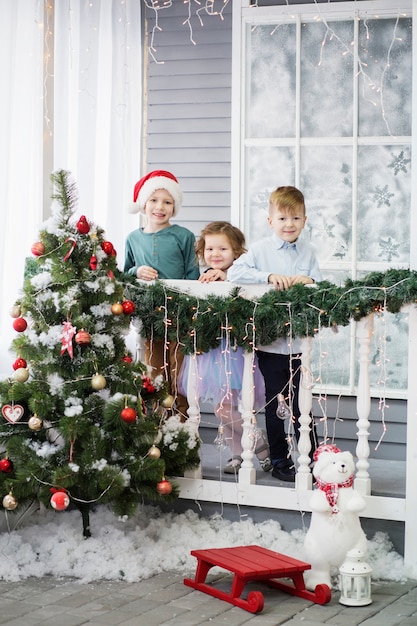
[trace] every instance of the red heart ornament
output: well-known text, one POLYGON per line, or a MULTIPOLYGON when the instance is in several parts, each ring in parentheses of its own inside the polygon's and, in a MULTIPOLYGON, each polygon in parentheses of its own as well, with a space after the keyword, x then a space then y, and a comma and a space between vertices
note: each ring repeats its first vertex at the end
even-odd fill
POLYGON ((4 418, 9 422, 13 424, 20 420, 24 413, 24 408, 20 405, 16 404, 12 405, 7 405, 2 406, 2 413, 4 418))

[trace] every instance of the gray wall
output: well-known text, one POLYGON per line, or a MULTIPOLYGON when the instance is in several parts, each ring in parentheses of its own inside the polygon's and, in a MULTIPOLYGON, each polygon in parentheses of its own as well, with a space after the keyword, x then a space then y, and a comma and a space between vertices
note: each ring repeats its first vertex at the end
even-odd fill
MULTIPOLYGON (((217 16, 209 16, 202 12, 203 28, 195 16, 191 20, 194 45, 190 40, 190 29, 182 23, 187 19, 187 5, 181 2, 174 2, 172 7, 159 12, 159 25, 163 30, 155 35, 153 53, 159 63, 148 57, 147 73, 147 121, 145 125, 144 141, 146 172, 155 169, 168 169, 178 177, 184 193, 184 200, 179 220, 197 235, 207 222, 214 220, 230 220, 231 134, 231 47, 232 35, 231 2, 227 7, 223 21, 217 16)), ((146 31, 150 34, 155 23, 154 12, 145 8, 146 31)))
MULTIPOLYGON (((146 165, 143 172, 155 169, 168 169, 178 177, 184 193, 184 202, 178 221, 198 235, 204 225, 211 220, 230 220, 231 150, 231 101, 232 1, 227 6, 223 19, 202 13, 203 28, 195 16, 191 19, 193 44, 190 39, 190 30, 184 22, 188 18, 187 5, 177 1, 173 6, 159 12, 159 26, 163 29, 155 35, 153 53, 158 63, 149 56, 144 70, 147 74, 145 96, 144 152, 146 165)), ((383 432, 378 402, 376 398, 371 405, 370 449, 373 457, 399 460, 405 460, 406 406, 404 401, 390 400, 386 416, 386 432, 376 452, 375 448, 383 432)), ((355 452, 357 425, 356 398, 334 398, 327 396, 326 413, 328 417, 328 436, 333 437, 334 416, 339 417, 334 429, 338 445, 355 452)), ((155 22, 154 11, 144 8, 144 25, 149 37, 155 22)), ((321 417, 320 406, 315 402, 313 409, 316 416, 321 417)), ((323 423, 318 422, 319 435, 323 434, 323 423)), ((263 4, 286 4, 286 2, 263 2, 263 4)))

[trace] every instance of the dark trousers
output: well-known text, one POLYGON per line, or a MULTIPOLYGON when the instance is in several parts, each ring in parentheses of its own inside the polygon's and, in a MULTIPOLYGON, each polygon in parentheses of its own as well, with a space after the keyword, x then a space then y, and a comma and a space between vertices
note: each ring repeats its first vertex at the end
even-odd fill
MULTIPOLYGON (((286 459, 290 453, 285 430, 285 421, 276 416, 278 394, 283 394, 289 407, 288 397, 291 396, 292 408, 292 413, 295 419, 294 428, 297 443, 299 439, 299 421, 300 413, 298 399, 300 380, 300 368, 301 364, 300 355, 288 355, 257 351, 259 367, 265 382, 266 407, 265 412, 265 421, 272 462, 286 459)), ((311 446, 310 457, 317 446, 317 440, 314 425, 310 431, 311 446)))

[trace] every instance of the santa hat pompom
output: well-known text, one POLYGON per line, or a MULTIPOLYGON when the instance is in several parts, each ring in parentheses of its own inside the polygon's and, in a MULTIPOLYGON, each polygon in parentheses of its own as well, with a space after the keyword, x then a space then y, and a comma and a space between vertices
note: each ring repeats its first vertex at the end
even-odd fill
POLYGON ((317 462, 319 455, 323 452, 327 452, 338 453, 341 451, 336 445, 323 442, 318 447, 314 452, 313 455, 313 460, 317 462))
POLYGON ((143 177, 137 182, 134 188, 133 199, 133 203, 128 207, 128 211, 133 214, 144 210, 147 201, 152 194, 159 189, 165 189, 172 197, 174 201, 174 215, 177 214, 182 204, 183 194, 177 179, 172 173, 162 170, 154 170, 143 177))

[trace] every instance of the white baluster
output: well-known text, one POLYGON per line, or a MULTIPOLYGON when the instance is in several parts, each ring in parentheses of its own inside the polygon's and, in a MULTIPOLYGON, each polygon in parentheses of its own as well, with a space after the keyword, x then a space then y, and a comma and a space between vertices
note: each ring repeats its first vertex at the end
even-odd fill
POLYGON ((311 450, 310 432, 311 428, 312 392, 312 383, 310 371, 312 341, 312 337, 307 337, 302 340, 301 372, 299 392, 299 404, 300 412, 299 425, 300 423, 299 431, 300 435, 298 443, 299 456, 298 461, 298 467, 296 477, 296 489, 312 489, 312 476, 310 468, 310 458, 309 454, 311 450))
POLYGON ((239 483, 250 484, 255 484, 256 480, 256 471, 253 465, 253 441, 250 436, 253 425, 252 421, 253 415, 254 391, 253 365, 254 361, 254 357, 253 353, 244 352, 244 367, 242 383, 242 391, 241 400, 243 425, 242 444, 243 451, 242 456, 243 461, 239 473, 239 483))
POLYGON ((357 434, 358 439, 356 448, 357 462, 357 471, 354 483, 355 488, 361 495, 370 495, 371 491, 371 480, 368 472, 369 466, 368 460, 370 453, 369 442, 369 429, 370 423, 368 419, 371 405, 370 394, 369 359, 371 337, 373 333, 374 316, 371 314, 358 322, 356 328, 356 334, 358 341, 359 369, 359 376, 357 394, 357 412, 358 416, 357 425, 358 429, 357 434))
MULTIPOLYGON (((198 366, 197 362, 198 356, 195 354, 191 354, 189 358, 189 363, 187 385, 187 399, 189 407, 187 411, 188 415, 188 425, 193 429, 195 433, 198 433, 201 418, 198 394, 198 366)), ((184 471, 184 476, 188 478, 202 478, 202 468, 201 464, 196 468, 184 471)))

